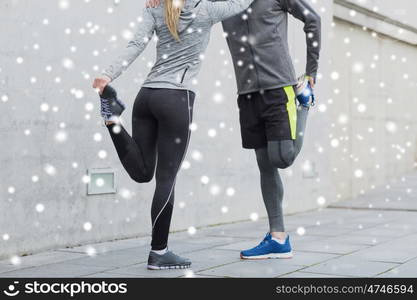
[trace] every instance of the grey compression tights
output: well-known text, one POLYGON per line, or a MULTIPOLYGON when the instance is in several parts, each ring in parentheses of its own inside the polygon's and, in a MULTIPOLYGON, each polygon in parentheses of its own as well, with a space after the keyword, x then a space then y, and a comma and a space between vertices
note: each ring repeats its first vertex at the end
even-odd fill
POLYGON ((278 169, 285 169, 292 165, 302 148, 309 108, 301 106, 297 111, 297 131, 296 140, 269 141, 267 147, 255 150, 260 174, 262 195, 266 208, 269 220, 270 232, 284 232, 285 228, 283 218, 282 204, 284 192, 282 181, 280 177, 278 169))

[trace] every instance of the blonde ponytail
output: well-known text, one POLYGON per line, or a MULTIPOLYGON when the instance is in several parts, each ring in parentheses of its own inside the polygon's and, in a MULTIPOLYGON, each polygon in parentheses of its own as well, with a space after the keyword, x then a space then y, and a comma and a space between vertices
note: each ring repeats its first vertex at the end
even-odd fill
POLYGON ((170 32, 175 39, 179 41, 180 40, 178 32, 178 24, 182 8, 183 8, 185 0, 165 0, 165 6, 164 4, 165 10, 165 21, 168 28, 170 32))

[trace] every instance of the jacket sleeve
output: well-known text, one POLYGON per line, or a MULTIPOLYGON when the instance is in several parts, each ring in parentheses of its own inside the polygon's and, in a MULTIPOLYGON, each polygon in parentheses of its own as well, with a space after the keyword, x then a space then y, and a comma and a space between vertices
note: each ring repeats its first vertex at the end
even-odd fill
POLYGON ((217 23, 229 18, 242 12, 246 9, 255 1, 263 1, 261 0, 207 0, 206 3, 209 16, 212 20, 213 24, 217 23))
POLYGON ((154 17, 151 13, 149 8, 143 9, 142 20, 139 25, 132 40, 129 41, 126 48, 122 52, 101 74, 109 77, 113 81, 123 73, 135 60, 144 50, 151 39, 153 35, 156 25, 154 17))
POLYGON ((304 32, 306 33, 307 51, 307 58, 306 75, 311 77, 316 78, 318 67, 319 56, 321 47, 321 19, 319 15, 312 9, 310 5, 305 2, 305 0, 280 0, 283 9, 285 10, 296 18, 304 22, 304 32))

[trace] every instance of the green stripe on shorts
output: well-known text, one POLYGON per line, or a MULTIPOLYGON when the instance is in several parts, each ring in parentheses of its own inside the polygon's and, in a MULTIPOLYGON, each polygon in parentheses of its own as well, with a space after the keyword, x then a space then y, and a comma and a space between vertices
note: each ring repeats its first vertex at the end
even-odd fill
POLYGON ((283 88, 287 96, 288 101, 286 105, 288 113, 291 135, 292 139, 295 140, 296 138, 297 115, 296 100, 296 98, 293 86, 287 86, 283 88))

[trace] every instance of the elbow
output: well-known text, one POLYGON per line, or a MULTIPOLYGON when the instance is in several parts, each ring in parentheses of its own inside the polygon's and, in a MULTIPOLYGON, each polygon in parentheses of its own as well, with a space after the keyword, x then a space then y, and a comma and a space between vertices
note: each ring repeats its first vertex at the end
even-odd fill
POLYGON ((314 12, 310 12, 308 15, 307 22, 311 24, 314 24, 315 27, 320 28, 321 26, 321 16, 314 12))
POLYGON ((316 17, 316 22, 319 32, 321 29, 321 16, 317 14, 316 17))
POLYGON ((310 13, 308 17, 305 22, 305 24, 304 31, 307 33, 311 33, 315 35, 316 36, 320 36, 321 32, 321 18, 318 14, 314 13, 310 13))

